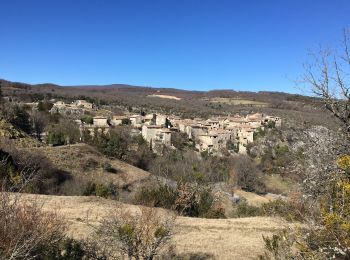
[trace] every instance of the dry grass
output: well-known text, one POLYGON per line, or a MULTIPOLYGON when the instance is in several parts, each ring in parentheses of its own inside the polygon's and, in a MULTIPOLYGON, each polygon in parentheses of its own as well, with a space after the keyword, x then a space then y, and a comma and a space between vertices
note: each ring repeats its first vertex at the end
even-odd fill
POLYGON ((74 175, 77 176, 94 181, 105 182, 112 182, 118 186, 129 185, 146 179, 151 175, 148 172, 116 159, 111 160, 107 158, 92 147, 86 144, 80 144, 52 147, 48 146, 35 148, 31 148, 31 151, 36 151, 41 153, 47 157, 57 168, 70 172, 74 175), (102 166, 106 163, 109 163, 116 171, 116 173, 110 173, 105 171, 102 166))
POLYGON ((242 190, 235 190, 235 192, 234 193, 245 199, 249 205, 258 207, 265 203, 267 203, 272 200, 276 197, 269 194, 263 195, 259 195, 255 193, 251 192, 247 192, 242 190))
MULTIPOLYGON (((194 254, 211 256, 212 259, 255 259, 263 250, 264 246, 262 235, 269 235, 290 225, 278 218, 260 217, 233 219, 206 219, 183 217, 177 217, 175 224, 175 234, 171 242, 175 245, 176 253, 182 255, 189 255, 194 254)), ((139 211, 139 207, 118 202, 95 197, 28 195, 24 195, 22 199, 41 201, 43 210, 59 210, 59 213, 65 217, 69 225, 68 231, 68 235, 77 238, 86 238, 90 237, 93 231, 92 226, 96 226, 103 217, 107 216, 109 212, 117 207, 126 209, 132 212, 139 211)), ((159 209, 161 211, 166 212, 166 211, 159 209)))
POLYGON ((291 180, 281 177, 281 175, 276 174, 272 174, 270 175, 266 175, 265 178, 265 184, 268 191, 272 193, 281 194, 288 194, 292 191, 295 190, 296 183, 291 180))

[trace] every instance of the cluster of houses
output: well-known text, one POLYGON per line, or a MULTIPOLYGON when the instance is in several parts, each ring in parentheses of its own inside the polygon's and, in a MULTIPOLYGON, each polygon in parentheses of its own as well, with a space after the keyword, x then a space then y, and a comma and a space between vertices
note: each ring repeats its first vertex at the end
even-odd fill
MULTIPOLYGON (((106 133, 115 126, 122 125, 129 125, 133 126, 132 134, 136 135, 141 134, 144 139, 150 144, 150 148, 156 151, 156 147, 163 145, 168 147, 172 147, 172 134, 175 132, 181 132, 186 134, 190 140, 194 141, 197 151, 206 151, 210 153, 214 153, 228 147, 238 153, 246 153, 246 145, 254 141, 254 134, 259 128, 263 130, 267 125, 272 123, 276 127, 281 127, 281 118, 258 113, 245 116, 237 115, 213 118, 205 120, 200 118, 188 119, 182 119, 176 116, 169 116, 158 114, 134 115, 118 115, 110 117, 102 116, 94 116, 91 124, 84 123, 80 120, 75 120, 80 126, 81 131, 88 130, 93 135, 96 131, 106 133)), ((80 100, 80 105, 84 104, 80 100)))
POLYGON ((93 103, 91 103, 85 100, 75 100, 75 101, 69 104, 66 103, 62 101, 58 101, 53 104, 53 106, 50 111, 51 113, 70 114, 75 114, 79 115, 84 113, 85 110, 92 110, 94 107, 93 103))

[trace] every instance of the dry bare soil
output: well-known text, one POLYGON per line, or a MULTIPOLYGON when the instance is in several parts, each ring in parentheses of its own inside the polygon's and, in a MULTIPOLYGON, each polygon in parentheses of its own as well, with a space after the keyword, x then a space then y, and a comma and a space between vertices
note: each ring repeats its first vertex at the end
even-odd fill
MULTIPOLYGON (((177 217, 175 224, 175 234, 171 242, 175 246, 175 250, 178 255, 186 257, 193 255, 205 257, 204 259, 254 259, 263 252, 264 248, 262 235, 267 236, 291 225, 279 218, 261 217, 256 217, 232 219, 207 219, 183 217, 177 217)), ((35 195, 23 194, 22 199, 26 201, 33 200, 42 205, 43 210, 56 211, 66 219, 69 227, 67 232, 69 236, 77 238, 88 238, 92 236, 94 227, 98 226, 100 220, 116 207, 132 211, 138 211, 138 206, 126 204, 96 197, 35 195)))

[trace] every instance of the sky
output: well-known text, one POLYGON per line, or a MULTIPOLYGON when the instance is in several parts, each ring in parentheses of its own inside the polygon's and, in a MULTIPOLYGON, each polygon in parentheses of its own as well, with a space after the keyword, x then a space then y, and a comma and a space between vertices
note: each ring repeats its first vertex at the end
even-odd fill
POLYGON ((303 73, 302 65, 308 58, 308 51, 316 48, 320 45, 331 46, 339 44, 343 29, 350 26, 350 0, 344 0, 157 0, 0 0, 0 78, 27 83, 53 83, 63 85, 97 85, 119 83, 143 86, 176 88, 192 90, 230 89, 246 91, 279 91, 299 93, 294 81, 303 73))

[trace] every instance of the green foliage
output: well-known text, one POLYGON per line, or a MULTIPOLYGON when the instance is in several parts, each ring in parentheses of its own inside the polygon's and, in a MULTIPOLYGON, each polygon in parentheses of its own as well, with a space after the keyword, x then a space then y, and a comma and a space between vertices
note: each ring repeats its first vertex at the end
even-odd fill
POLYGON ((102 260, 106 260, 107 258, 106 256, 98 254, 96 245, 93 243, 89 243, 85 241, 80 241, 70 238, 65 238, 58 243, 51 245, 46 245, 39 250, 38 255, 38 259, 43 260, 49 260, 53 259, 60 260, 80 260, 87 259, 102 260))
POLYGON ((218 211, 213 207, 214 205, 214 198, 212 195, 210 190, 205 189, 199 194, 198 211, 198 217, 207 218, 222 218, 226 217, 222 214, 220 213, 225 213, 223 212, 218 211))
POLYGON ((85 116, 81 117, 81 121, 86 124, 93 124, 93 117, 90 115, 83 115, 85 116))
POLYGON ((108 135, 102 134, 97 135, 97 136, 93 141, 96 145, 99 151, 103 153, 105 155, 119 159, 123 159, 127 153, 129 146, 128 140, 124 138, 123 137, 123 136, 117 133, 113 132, 108 135))
POLYGON ((279 156, 283 156, 287 154, 288 152, 289 154, 289 147, 286 145, 281 145, 283 146, 277 145, 276 150, 275 148, 276 152, 276 155, 279 156))
POLYGON ((273 235, 271 238, 263 236, 263 238, 265 245, 265 250, 266 250, 264 254, 259 256, 259 260, 280 260, 284 259, 286 260, 291 259, 289 260, 296 259, 308 259, 306 258, 297 257, 297 256, 293 251, 293 245, 294 247, 295 240, 294 236, 289 233, 285 230, 283 230, 283 231, 273 235))
POLYGON ((49 132, 47 142, 53 146, 64 145, 66 141, 66 137, 65 137, 64 133, 60 132, 49 132))
POLYGON ((275 121, 270 121, 272 120, 268 121, 267 126, 268 128, 272 129, 276 127, 276 125, 275 121))
POLYGON ((250 205, 245 201, 241 201, 235 208, 233 214, 234 217, 239 217, 237 218, 246 217, 252 217, 259 216, 263 215, 261 208, 254 206, 250 205))
POLYGON ((73 122, 66 120, 62 117, 59 122, 60 123, 50 125, 49 127, 48 134, 49 132, 47 141, 49 144, 56 145, 72 144, 73 143, 79 142, 80 138, 80 133, 78 125, 73 122))
POLYGON ((83 190, 83 195, 86 196, 95 196, 112 199, 117 199, 119 195, 118 192, 117 187, 112 183, 110 183, 106 185, 101 183, 97 183, 89 182, 86 186, 84 192, 83 190))
POLYGON ((30 116, 26 110, 24 106, 9 104, 10 105, 3 106, 0 111, 3 117, 14 126, 18 129, 19 129, 29 134, 31 131, 30 116))
POLYGON ((253 134, 253 139, 255 140, 259 138, 260 137, 261 137, 265 136, 266 132, 263 128, 259 127, 258 127, 253 134))
POLYGON ((207 150, 203 151, 200 153, 202 158, 207 159, 209 156, 209 152, 210 151, 207 150))
POLYGON ((126 118, 122 119, 122 125, 131 125, 131 122, 129 118, 126 118))

